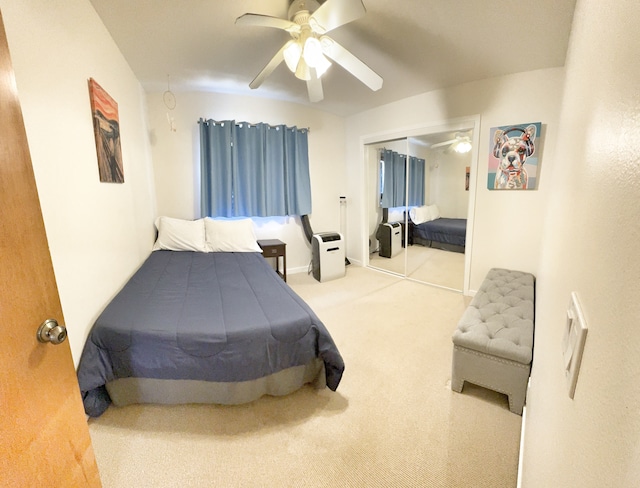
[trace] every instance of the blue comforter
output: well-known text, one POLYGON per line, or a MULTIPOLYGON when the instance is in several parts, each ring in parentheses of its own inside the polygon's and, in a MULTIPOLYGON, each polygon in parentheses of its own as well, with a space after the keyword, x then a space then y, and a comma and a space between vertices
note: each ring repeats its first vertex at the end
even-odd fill
POLYGON ((464 247, 466 242, 466 229, 467 219, 438 218, 434 220, 415 225, 414 223, 413 231, 413 235, 429 241, 433 241, 460 246, 464 247))
POLYGON ((192 379, 219 382, 237 382, 257 379, 290 367, 304 365, 314 358, 320 357, 325 365, 327 386, 334 391, 338 387, 344 368, 344 363, 328 331, 312 310, 274 271, 260 253, 211 253, 154 251, 98 318, 86 342, 77 373, 86 413, 91 416, 101 415, 111 402, 104 384, 115 379, 131 377, 162 379, 192 379))

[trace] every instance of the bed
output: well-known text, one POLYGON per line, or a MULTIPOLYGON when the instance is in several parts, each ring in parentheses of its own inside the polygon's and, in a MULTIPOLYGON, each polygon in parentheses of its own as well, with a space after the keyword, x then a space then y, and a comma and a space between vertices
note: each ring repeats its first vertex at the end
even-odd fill
POLYGON ((464 252, 466 241, 466 231, 467 219, 457 218, 446 218, 440 217, 437 206, 433 205, 423 208, 411 209, 409 213, 409 234, 411 243, 425 245, 430 247, 435 246, 458 252, 464 252))
POLYGON ((233 252, 214 250, 206 244, 200 250, 186 250, 181 243, 179 251, 158 246, 98 317, 86 341, 77 372, 86 414, 95 417, 101 415, 111 403, 122 405, 133 403, 209 403, 234 404, 250 402, 264 395, 286 395, 309 383, 320 389, 325 386, 335 391, 342 377, 344 362, 327 329, 312 310, 277 274, 258 251, 233 252))

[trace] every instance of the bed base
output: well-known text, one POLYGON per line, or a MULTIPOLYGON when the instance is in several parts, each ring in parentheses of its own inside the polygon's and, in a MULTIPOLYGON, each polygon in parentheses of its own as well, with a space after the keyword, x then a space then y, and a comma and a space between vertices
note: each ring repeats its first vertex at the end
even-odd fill
POLYGON ((231 383, 194 380, 182 380, 139 378, 121 378, 107 383, 106 387, 114 405, 121 406, 146 403, 161 404, 179 404, 198 403, 232 405, 252 402, 265 395, 282 396, 292 393, 308 383, 318 390, 326 386, 324 363, 319 359, 314 359, 306 365, 289 368, 265 377, 249 381, 231 383))
POLYGON ((465 247, 457 245, 445 243, 424 239, 415 235, 414 235, 412 240, 414 245, 421 245, 427 247, 445 250, 447 251, 463 253, 465 252, 465 247))

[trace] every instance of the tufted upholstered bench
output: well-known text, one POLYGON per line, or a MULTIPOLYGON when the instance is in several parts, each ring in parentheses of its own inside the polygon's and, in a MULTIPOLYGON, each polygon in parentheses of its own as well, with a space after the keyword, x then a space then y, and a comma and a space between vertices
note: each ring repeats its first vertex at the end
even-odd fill
POLYGON ((534 312, 534 275, 522 272, 495 268, 490 270, 477 293, 465 311, 452 337, 454 345, 453 353, 451 389, 461 393, 465 381, 508 395, 510 411, 522 415, 533 352, 534 312))

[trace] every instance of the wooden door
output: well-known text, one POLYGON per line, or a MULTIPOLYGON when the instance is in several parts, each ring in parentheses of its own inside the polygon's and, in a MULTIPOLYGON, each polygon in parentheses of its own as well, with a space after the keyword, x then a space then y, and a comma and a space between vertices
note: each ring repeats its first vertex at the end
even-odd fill
POLYGON ((100 487, 100 482, 68 341, 58 345, 40 343, 36 336, 37 327, 48 318, 56 319, 60 324, 64 322, 41 212, 35 181, 2 18, 0 13, 0 321, 0 404, 3 419, 0 428, 0 487, 100 487))

